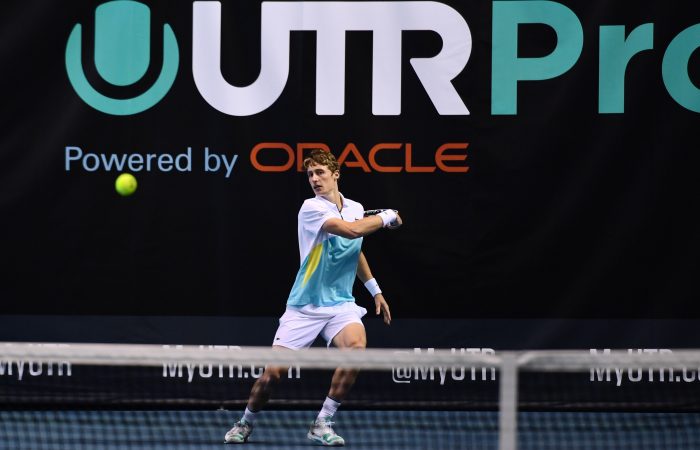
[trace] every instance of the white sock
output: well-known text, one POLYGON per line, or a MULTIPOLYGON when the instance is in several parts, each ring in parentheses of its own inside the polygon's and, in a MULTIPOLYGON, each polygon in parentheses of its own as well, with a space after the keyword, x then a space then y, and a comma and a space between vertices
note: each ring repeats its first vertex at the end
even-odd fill
POLYGON ((317 419, 328 418, 332 417, 340 406, 340 403, 334 400, 327 396, 317 417, 317 419))
POLYGON ((252 425, 254 425, 256 418, 256 417, 258 413, 256 412, 251 411, 248 407, 246 407, 242 420, 252 425))

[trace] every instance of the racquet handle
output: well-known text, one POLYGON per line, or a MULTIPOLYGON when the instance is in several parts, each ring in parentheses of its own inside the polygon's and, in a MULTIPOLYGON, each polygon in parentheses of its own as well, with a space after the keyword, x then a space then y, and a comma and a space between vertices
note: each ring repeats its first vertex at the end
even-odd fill
MULTIPOLYGON (((372 210, 368 210, 364 211, 364 216, 366 217, 376 215, 388 209, 370 209, 372 210)), ((394 210, 394 212, 399 212, 396 210, 394 210)))

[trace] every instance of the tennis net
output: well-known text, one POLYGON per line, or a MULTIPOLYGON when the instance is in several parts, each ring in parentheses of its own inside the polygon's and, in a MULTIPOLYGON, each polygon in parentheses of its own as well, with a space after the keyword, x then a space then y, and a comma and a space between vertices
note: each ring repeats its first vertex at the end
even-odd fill
POLYGON ((249 443, 256 448, 307 448, 306 433, 327 394, 334 367, 359 368, 359 379, 335 416, 335 429, 352 448, 516 450, 529 449, 605 449, 680 450, 700 448, 700 351, 629 352, 625 351, 576 351, 494 352, 487 349, 372 349, 353 351, 318 348, 292 352, 253 347, 127 345, 112 344, 0 343, 0 449, 194 449, 221 448, 224 433, 242 416, 252 386, 267 365, 287 368, 265 411, 260 414, 249 443))

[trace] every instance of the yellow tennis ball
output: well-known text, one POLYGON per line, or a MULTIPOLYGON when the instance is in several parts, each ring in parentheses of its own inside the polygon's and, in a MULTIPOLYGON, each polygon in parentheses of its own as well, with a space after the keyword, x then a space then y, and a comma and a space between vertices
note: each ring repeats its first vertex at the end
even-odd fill
POLYGON ((134 193, 137 187, 137 182, 134 176, 128 173, 121 173, 117 178, 115 182, 115 188, 118 193, 123 196, 128 196, 134 193))

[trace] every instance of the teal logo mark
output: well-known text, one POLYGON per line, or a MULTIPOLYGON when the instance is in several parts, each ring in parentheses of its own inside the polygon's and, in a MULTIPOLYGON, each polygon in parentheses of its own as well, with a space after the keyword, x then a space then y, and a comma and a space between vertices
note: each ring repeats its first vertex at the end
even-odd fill
MULTIPOLYGON (((106 81, 117 86, 129 86, 140 80, 147 71, 150 61, 150 28, 151 16, 149 7, 133 0, 116 0, 97 6, 95 13, 94 59, 98 74, 106 81)), ((127 99, 114 99, 101 94, 89 83, 83 71, 81 46, 82 28, 80 24, 76 24, 69 37, 66 49, 65 60, 68 77, 73 87, 82 100, 92 107, 104 113, 115 115, 127 115, 136 114, 146 110, 158 103, 168 92, 175 80, 179 63, 178 45, 172 28, 166 23, 163 29, 163 65, 156 82, 145 92, 133 98, 127 99)))

